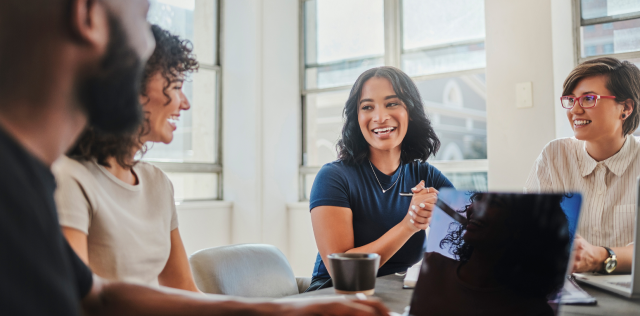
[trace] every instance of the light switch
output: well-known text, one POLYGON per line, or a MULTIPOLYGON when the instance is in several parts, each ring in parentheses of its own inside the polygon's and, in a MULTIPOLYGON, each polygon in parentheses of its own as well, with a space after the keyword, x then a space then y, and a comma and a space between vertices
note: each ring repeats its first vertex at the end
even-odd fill
POLYGON ((523 82, 516 84, 516 102, 517 108, 529 108, 533 106, 532 93, 532 82, 523 82))

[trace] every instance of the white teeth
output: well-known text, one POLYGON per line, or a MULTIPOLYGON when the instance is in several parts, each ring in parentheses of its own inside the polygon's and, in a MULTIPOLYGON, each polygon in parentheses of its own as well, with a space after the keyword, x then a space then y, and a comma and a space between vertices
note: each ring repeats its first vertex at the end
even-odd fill
POLYGON ((372 130, 376 133, 385 133, 395 130, 395 127, 388 127, 386 128, 379 128, 372 130))
POLYGON ((167 120, 168 122, 174 124, 175 126, 179 120, 179 116, 171 115, 173 116, 170 116, 167 120))
POLYGON ((579 126, 586 125, 592 122, 589 120, 574 120, 574 125, 579 126))

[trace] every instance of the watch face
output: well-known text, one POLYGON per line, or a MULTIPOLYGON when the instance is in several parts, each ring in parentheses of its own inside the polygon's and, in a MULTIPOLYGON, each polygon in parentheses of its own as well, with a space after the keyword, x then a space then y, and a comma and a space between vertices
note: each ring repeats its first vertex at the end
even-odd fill
POLYGON ((617 265, 617 260, 611 260, 611 258, 610 258, 606 260, 605 265, 605 269, 607 273, 610 273, 614 271, 617 265))

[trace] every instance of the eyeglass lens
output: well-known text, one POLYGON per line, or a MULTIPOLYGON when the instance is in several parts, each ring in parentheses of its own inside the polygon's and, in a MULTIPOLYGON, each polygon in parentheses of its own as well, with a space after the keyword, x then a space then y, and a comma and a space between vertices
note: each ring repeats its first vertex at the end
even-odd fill
MULTIPOLYGON (((582 104, 580 104, 583 108, 587 108, 594 107, 596 104, 596 97, 592 95, 586 95, 579 98, 582 104)), ((572 108, 578 99, 578 98, 568 97, 566 97, 562 99, 562 105, 563 107, 568 109, 572 108)))

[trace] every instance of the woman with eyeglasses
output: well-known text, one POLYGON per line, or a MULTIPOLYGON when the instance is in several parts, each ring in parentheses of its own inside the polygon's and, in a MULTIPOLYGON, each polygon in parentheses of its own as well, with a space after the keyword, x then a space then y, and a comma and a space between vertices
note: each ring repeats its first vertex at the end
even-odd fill
POLYGON ((572 272, 630 273, 633 256, 634 226, 636 213, 636 181, 640 173, 640 140, 632 135, 639 125, 640 119, 637 108, 640 98, 640 70, 630 62, 607 57, 594 59, 578 65, 569 75, 563 84, 563 93, 559 105, 564 108, 575 137, 558 139, 547 144, 534 164, 525 187, 525 192, 580 192, 583 196, 583 206, 574 247, 572 272))
POLYGON ((326 261, 328 255, 334 253, 376 253, 380 255, 379 276, 405 271, 422 258, 425 233, 419 233, 428 227, 439 188, 452 186, 449 180, 426 160, 437 152, 440 142, 425 112, 421 97, 415 84, 405 73, 395 67, 378 67, 366 71, 355 81, 344 109, 345 122, 338 145, 338 160, 324 165, 316 177, 311 191, 310 206, 312 223, 317 246, 319 250, 314 269, 310 291, 332 286, 331 273, 326 261), (401 196, 400 193, 413 193, 413 196, 401 196))

